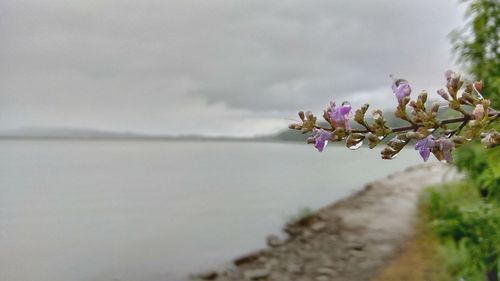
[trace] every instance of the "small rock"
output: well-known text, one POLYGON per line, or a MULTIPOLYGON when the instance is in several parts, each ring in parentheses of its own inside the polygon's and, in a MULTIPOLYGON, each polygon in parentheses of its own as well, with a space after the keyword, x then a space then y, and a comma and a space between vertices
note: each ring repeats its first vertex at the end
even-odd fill
POLYGON ((340 240, 338 236, 339 235, 333 234, 329 236, 329 240, 333 242, 334 243, 338 243, 340 240))
POLYGON ((356 251, 363 251, 364 247, 364 245, 360 243, 359 243, 354 242, 349 244, 349 248, 356 251))
POLYGON ((198 278, 202 280, 215 280, 217 278, 218 274, 216 271, 206 271, 208 272, 201 273, 197 275, 198 278))
POLYGON ((288 264, 286 267, 286 271, 290 273, 299 274, 297 273, 302 273, 304 269, 304 266, 302 264, 292 263, 293 264, 288 264))
POLYGON ((258 260, 260 256, 264 254, 264 251, 257 251, 240 257, 235 259, 234 262, 235 265, 238 266, 256 261, 258 260))
POLYGON ((316 279, 314 280, 319 281, 330 281, 331 279, 331 278, 325 275, 320 275, 314 278, 316 279))
POLYGON ((277 247, 283 245, 283 242, 275 235, 271 235, 267 236, 267 244, 271 247, 277 247))
POLYGON ((248 280, 256 280, 260 279, 265 278, 270 275, 271 271, 267 268, 263 268, 261 269, 257 269, 245 270, 243 273, 244 278, 248 280))
POLYGON ((351 257, 359 258, 364 257, 367 255, 365 252, 357 250, 349 250, 349 253, 351 257))
POLYGON ((382 263, 381 261, 377 260, 366 260, 359 263, 358 264, 360 269, 367 270, 371 268, 374 268, 381 265, 382 263))
POLYGON ((290 226, 286 226, 283 230, 292 237, 294 237, 298 235, 302 232, 299 228, 290 226))
POLYGON ((328 215, 322 212, 319 212, 318 214, 318 218, 321 220, 326 220, 328 219, 328 215))
POLYGON ((312 236, 313 233, 312 232, 308 230, 304 230, 302 234, 302 238, 305 238, 306 239, 312 236))
MULTIPOLYGON (((224 280, 228 279, 231 280, 239 280, 242 278, 241 273, 241 271, 240 271, 235 268, 229 268, 231 269, 226 269, 221 275, 224 277, 226 277, 226 279, 221 279, 224 280)), ((217 280, 217 281, 221 281, 220 275, 219 277, 217 280)))
POLYGON ((307 243, 307 244, 302 245, 302 249, 308 251, 314 250, 313 249, 313 245, 312 247, 311 243, 307 243))
POLYGON ((332 277, 337 275, 337 273, 334 269, 326 267, 321 267, 316 270, 317 273, 323 275, 327 275, 332 277))
POLYGON ((280 262, 279 260, 275 258, 271 258, 267 263, 268 267, 270 268, 279 266, 280 262))
POLYGON ((327 267, 332 268, 336 267, 336 263, 335 262, 328 258, 322 258, 320 259, 320 263, 323 267, 327 267))
POLYGON ((318 232, 324 230, 326 227, 326 223, 322 221, 318 222, 317 222, 312 225, 311 228, 313 231, 318 232))

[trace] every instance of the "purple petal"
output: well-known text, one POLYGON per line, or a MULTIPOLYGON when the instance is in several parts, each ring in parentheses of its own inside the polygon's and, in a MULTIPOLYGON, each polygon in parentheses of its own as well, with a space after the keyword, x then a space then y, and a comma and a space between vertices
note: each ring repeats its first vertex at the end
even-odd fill
POLYGON ((336 107, 336 103, 332 101, 331 100, 329 108, 326 110, 329 112, 334 112, 336 107))
POLYGON ((332 137, 332 133, 324 130, 318 130, 318 134, 315 139, 315 148, 320 152, 322 152, 325 147, 327 146, 328 142, 331 138, 332 137))
POLYGON ((430 149, 424 148, 423 149, 419 149, 419 153, 420 155, 424 161, 425 162, 427 161, 429 157, 431 152, 430 149))
POLYGON ((340 107, 336 107, 335 103, 331 101, 330 106, 327 110, 329 116, 332 121, 334 122, 335 126, 343 126, 347 129, 351 129, 351 126, 349 122, 350 116, 351 111, 352 109, 351 105, 347 102, 344 102, 340 107))
POLYGON ((351 128, 351 125, 349 121, 349 120, 346 119, 344 122, 344 127, 348 130, 352 129, 351 128))
POLYGON ((398 79, 393 81, 395 82, 392 84, 392 88, 393 92, 396 96, 399 102, 405 97, 410 95, 411 93, 411 88, 408 82, 409 81, 407 81, 403 79, 398 79))
POLYGON ((445 145, 441 144, 440 146, 440 150, 441 150, 445 159, 447 163, 452 163, 453 161, 452 152, 451 154, 452 148, 452 147, 445 145))
POLYGON ((436 143, 439 145, 439 150, 443 153, 444 159, 445 157, 446 162, 451 163, 453 162, 452 153, 451 153, 455 145, 454 146, 454 142, 447 138, 443 137, 442 137, 437 140, 436 139, 436 143))
POLYGON ((328 142, 329 141, 320 140, 316 140, 315 147, 319 152, 322 152, 323 150, 326 146, 328 142))
POLYGON ((435 144, 434 140, 432 135, 429 135, 429 136, 425 138, 418 141, 415 146, 415 149, 419 151, 419 153, 425 162, 426 161, 427 161, 433 148, 435 144))
POLYGON ((398 85, 397 87, 396 83, 393 83, 391 87, 394 93, 397 91, 398 85))
POLYGON ((449 151, 444 151, 443 153, 446 161, 447 163, 451 163, 453 162, 453 158, 452 155, 451 150, 447 150, 449 151))
POLYGON ((405 97, 410 95, 411 93, 411 89, 410 85, 406 82, 400 82, 395 91, 394 92, 398 100, 399 101, 400 101, 405 97))
POLYGON ((352 108, 350 104, 349 103, 345 103, 340 107, 339 111, 341 115, 348 115, 351 111, 352 108))

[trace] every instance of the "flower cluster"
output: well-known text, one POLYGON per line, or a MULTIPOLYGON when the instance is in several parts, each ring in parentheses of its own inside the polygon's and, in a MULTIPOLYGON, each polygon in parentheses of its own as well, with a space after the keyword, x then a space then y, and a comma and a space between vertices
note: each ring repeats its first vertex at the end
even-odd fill
POLYGON ((327 111, 327 115, 332 126, 337 127, 341 126, 345 128, 346 129, 351 129, 350 121, 351 111, 352 110, 351 105, 347 102, 343 102, 341 106, 337 108, 335 102, 331 102, 329 107, 327 111))
POLYGON ((484 98, 482 94, 482 82, 465 83, 459 74, 450 70, 445 73, 446 83, 446 89, 438 89, 437 94, 445 100, 445 105, 437 103, 432 104, 428 103, 428 92, 422 91, 415 99, 411 98, 412 89, 409 82, 404 79, 394 79, 392 89, 398 104, 394 112, 396 117, 410 123, 404 127, 389 127, 382 111, 377 109, 372 111, 371 118, 366 117, 369 105, 365 104, 352 115, 352 108, 349 102, 343 102, 339 107, 333 101, 324 112, 323 117, 327 125, 323 126, 317 123, 317 117, 311 112, 298 112, 302 122, 289 125, 290 129, 299 130, 303 133, 311 133, 307 143, 312 143, 319 152, 323 151, 330 141, 334 142, 345 141, 348 148, 357 150, 366 139, 369 147, 373 148, 390 136, 392 136, 381 153, 383 159, 393 159, 409 142, 416 141, 415 148, 426 162, 431 153, 439 160, 448 163, 452 162, 452 150, 476 138, 480 138, 483 145, 487 148, 492 148, 500 145, 500 134, 492 127, 492 123, 500 119, 500 112, 490 107, 490 101, 484 98), (448 116, 452 110, 460 116, 447 119, 437 118, 445 110, 448 116))

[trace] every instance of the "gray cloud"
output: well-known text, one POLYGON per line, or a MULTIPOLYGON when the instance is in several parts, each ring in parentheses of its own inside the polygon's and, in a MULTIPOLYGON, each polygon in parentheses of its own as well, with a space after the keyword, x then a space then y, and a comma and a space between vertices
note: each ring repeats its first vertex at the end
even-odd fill
POLYGON ((0 2, 0 129, 21 126, 75 126, 133 130, 157 133, 253 134, 271 132, 283 126, 294 111, 305 108, 318 110, 331 99, 352 99, 356 105, 366 100, 380 106, 388 106, 391 102, 388 75, 392 73, 409 78, 415 84, 414 89, 433 89, 441 85, 443 71, 452 66, 447 33, 461 22, 462 13, 455 0, 439 1, 262 1, 123 1, 12 1, 0 2))

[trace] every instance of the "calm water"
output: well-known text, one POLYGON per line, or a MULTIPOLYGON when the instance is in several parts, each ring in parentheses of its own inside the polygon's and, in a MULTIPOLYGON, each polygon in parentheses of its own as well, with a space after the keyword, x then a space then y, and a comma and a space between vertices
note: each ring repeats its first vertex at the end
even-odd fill
POLYGON ((271 233, 279 234, 282 224, 302 207, 316 208, 346 196, 361 188, 363 183, 420 162, 415 151, 404 151, 396 161, 380 160, 379 152, 362 149, 353 152, 341 147, 330 147, 322 154, 315 152, 312 147, 300 144, 205 142, 129 142, 93 141, 89 142, 69 141, 0 141, 0 280, 17 281, 100 281, 104 280, 139 281, 182 280, 190 272, 222 266, 236 256, 265 246, 265 236, 271 233))

